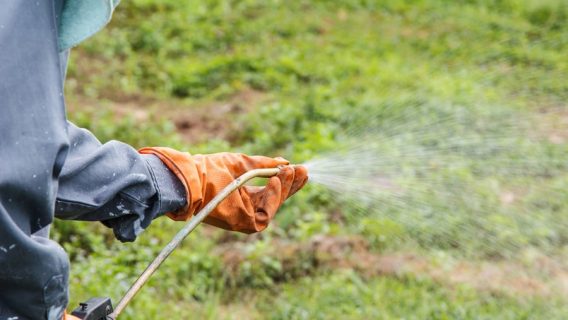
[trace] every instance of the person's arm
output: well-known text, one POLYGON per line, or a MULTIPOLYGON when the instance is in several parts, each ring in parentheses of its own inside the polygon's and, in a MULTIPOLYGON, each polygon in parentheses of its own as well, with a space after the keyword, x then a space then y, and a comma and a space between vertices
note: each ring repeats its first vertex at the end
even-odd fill
POLYGON ((122 241, 133 241, 144 229, 148 227, 153 219, 167 212, 175 212, 186 205, 186 193, 182 184, 157 157, 150 155, 142 155, 129 145, 118 141, 112 141, 102 144, 88 131, 68 123, 68 133, 70 141, 69 152, 59 179, 59 190, 57 196, 55 215, 59 218, 76 220, 99 221, 112 228, 116 237, 122 241))
POLYGON ((285 159, 230 153, 222 153, 207 155, 193 155, 164 147, 146 148, 137 151, 125 143, 112 141, 102 144, 88 131, 69 124, 70 150, 59 179, 60 185, 56 205, 56 217, 66 219, 100 221, 113 229, 116 237, 122 241, 133 241, 155 218, 167 213, 172 220, 187 220, 201 209, 223 188, 239 176, 252 169, 284 166, 278 175, 270 179, 266 187, 243 187, 229 196, 206 218, 205 222, 225 229, 249 233, 263 231, 284 201, 305 185, 308 171, 302 166, 286 166, 289 162, 285 159))

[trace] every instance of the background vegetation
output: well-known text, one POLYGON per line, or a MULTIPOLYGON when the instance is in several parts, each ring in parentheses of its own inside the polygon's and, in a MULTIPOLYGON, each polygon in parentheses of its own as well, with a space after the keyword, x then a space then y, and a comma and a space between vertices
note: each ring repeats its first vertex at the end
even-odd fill
MULTIPOLYGON (((420 128, 457 109, 463 109, 480 119, 498 124, 512 113, 531 120, 538 143, 528 146, 518 144, 520 158, 527 151, 533 160, 551 161, 565 154, 568 141, 568 5, 563 1, 424 0, 420 1, 324 0, 311 1, 131 0, 121 3, 110 26, 72 52, 66 89, 70 120, 93 131, 103 142, 113 138, 140 147, 148 145, 170 146, 194 153, 228 151, 285 156, 297 164, 338 148, 349 130, 361 127, 390 131, 390 123, 402 124, 399 128, 420 128)), ((536 187, 522 197, 525 219, 511 220, 515 208, 502 205, 498 196, 464 197, 463 206, 447 206, 430 196, 416 200, 430 204, 438 214, 427 216, 388 204, 362 214, 354 208, 337 202, 327 190, 311 185, 283 208, 274 224, 260 235, 244 236, 201 226, 165 264, 125 312, 125 319, 558 319, 568 318, 568 245, 568 175, 562 162, 547 173, 523 178, 522 183, 536 187), (458 226, 472 222, 467 206, 489 207, 492 224, 464 230, 458 226), (418 217, 410 222, 397 216, 418 217)), ((135 243, 119 244, 101 224, 56 221, 55 238, 63 243, 72 260, 71 306, 92 296, 110 296, 116 301, 138 274, 182 225, 160 218, 135 243)), ((477 175, 467 170, 456 178, 466 195, 476 188, 477 175)), ((494 168, 498 163, 481 163, 481 167, 494 168)), ((508 187, 495 181, 497 191, 508 187)))

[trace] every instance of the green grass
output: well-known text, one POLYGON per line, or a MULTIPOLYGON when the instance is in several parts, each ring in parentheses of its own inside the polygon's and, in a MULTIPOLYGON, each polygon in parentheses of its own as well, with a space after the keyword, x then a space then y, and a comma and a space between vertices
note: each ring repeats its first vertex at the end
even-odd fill
MULTIPOLYGON (((357 0, 335 1, 215 1, 133 0, 122 3, 108 28, 73 51, 66 87, 71 120, 92 130, 102 140, 118 139, 136 146, 166 145, 196 153, 228 150, 285 156, 298 163, 342 147, 347 130, 358 127, 374 128, 382 138, 392 133, 392 123, 400 124, 397 141, 381 140, 386 154, 395 154, 400 146, 418 149, 424 145, 441 143, 455 131, 465 130, 468 136, 508 133, 503 125, 518 119, 529 119, 531 131, 504 155, 510 159, 525 157, 538 162, 565 160, 566 142, 558 144, 547 140, 548 128, 565 135, 566 102, 568 98, 568 6, 562 1, 471 0, 373 1, 357 0), (160 112, 167 107, 170 113, 185 111, 228 103, 244 91, 264 97, 226 120, 239 123, 230 141, 214 140, 191 145, 177 133, 174 123, 160 112), (444 116, 466 113, 465 121, 454 126, 433 128, 433 141, 417 135, 417 130, 444 116), (114 106, 123 103, 150 107, 150 116, 142 121, 134 115, 118 116, 114 106), (549 118, 542 111, 556 110, 549 118)), ((541 167, 524 167, 526 175, 511 180, 498 174, 499 163, 465 158, 462 171, 440 170, 434 184, 464 196, 447 198, 429 192, 432 184, 419 184, 411 177, 404 182, 418 190, 409 203, 427 203, 434 216, 416 206, 400 207, 387 199, 364 217, 353 208, 338 202, 322 188, 308 187, 285 206, 275 223, 257 239, 222 233, 197 232, 164 266, 127 313, 131 319, 184 318, 188 314, 203 318, 322 319, 403 319, 560 319, 568 316, 568 310, 556 299, 529 298, 491 294, 486 291, 418 278, 389 275, 364 278, 356 273, 322 269, 298 256, 293 273, 276 258, 266 258, 273 242, 282 238, 301 245, 316 236, 362 236, 374 252, 411 251, 430 257, 446 255, 460 259, 521 261, 528 248, 563 260, 567 246, 566 164, 561 163, 544 173, 541 167), (246 256, 238 270, 230 272, 214 251, 227 239, 245 246, 246 256), (497 195, 513 185, 530 186, 518 207, 501 206, 497 195), (462 225, 479 226, 464 231, 462 225), (487 216, 472 216, 479 210, 487 216)), ((181 225, 160 219, 133 244, 118 244, 101 225, 57 221, 54 237, 63 243, 73 260, 72 303, 97 295, 118 296, 181 225)), ((410 170, 417 164, 411 161, 399 165, 410 170)))
POLYGON ((409 278, 398 279, 386 278, 377 278, 367 281, 352 273, 348 272, 309 279, 304 279, 298 283, 287 284, 274 296, 267 294, 258 305, 261 313, 268 319, 436 319, 542 319, 560 318, 567 311, 565 305, 560 301, 548 304, 546 300, 532 301, 526 304, 518 300, 478 293, 468 287, 460 286, 451 289, 442 287, 432 281, 409 278))

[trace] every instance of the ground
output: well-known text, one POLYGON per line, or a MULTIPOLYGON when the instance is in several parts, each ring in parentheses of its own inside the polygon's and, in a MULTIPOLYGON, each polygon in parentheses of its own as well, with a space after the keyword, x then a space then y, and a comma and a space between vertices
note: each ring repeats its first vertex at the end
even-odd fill
MULTIPOLYGON (((422 144, 444 144, 456 130, 466 130, 469 138, 488 138, 480 128, 495 130, 490 137, 512 133, 509 122, 523 119, 513 127, 523 136, 505 155, 508 160, 523 158, 522 166, 513 168, 494 159, 473 158, 473 165, 446 172, 432 161, 430 172, 439 184, 423 184, 411 179, 398 184, 384 177, 376 181, 382 188, 396 186, 398 193, 413 191, 416 199, 403 205, 388 199, 362 212, 335 200, 334 193, 310 185, 285 206, 269 229, 258 235, 244 236, 202 226, 173 254, 126 311, 125 319, 205 318, 214 319, 558 319, 568 318, 568 249, 568 178, 565 161, 568 139, 568 59, 567 5, 562 1, 362 1, 169 1, 134 0, 122 3, 108 28, 73 51, 65 90, 70 120, 93 131, 101 140, 118 139, 136 146, 166 145, 195 153, 229 151, 285 156, 297 164, 341 148, 354 128, 370 128, 386 151, 415 153, 422 144), (464 126, 433 125, 446 115, 469 114, 464 126), (455 188, 448 198, 429 187, 455 188), (499 175, 501 169, 523 171, 519 176, 499 175)), ((53 236, 65 246, 72 260, 71 304, 94 296, 109 295, 116 301, 136 276, 181 226, 166 219, 158 219, 135 243, 118 244, 108 229, 93 223, 57 221, 53 236)), ((407 161, 389 169, 404 172, 416 162, 407 161)), ((503 140, 486 140, 482 152, 503 140)))

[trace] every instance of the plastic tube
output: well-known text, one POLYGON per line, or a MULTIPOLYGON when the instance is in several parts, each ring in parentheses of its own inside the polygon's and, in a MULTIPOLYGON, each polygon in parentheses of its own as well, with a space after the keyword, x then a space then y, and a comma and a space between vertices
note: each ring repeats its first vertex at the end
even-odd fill
POLYGON ((107 318, 115 320, 127 305, 134 297, 151 276, 167 258, 181 243, 227 196, 251 179, 258 177, 271 177, 276 175, 280 172, 280 168, 270 168, 268 169, 257 169, 249 171, 237 178, 220 192, 200 211, 189 220, 185 225, 161 251, 158 255, 147 267, 128 290, 119 302, 114 310, 107 318))

